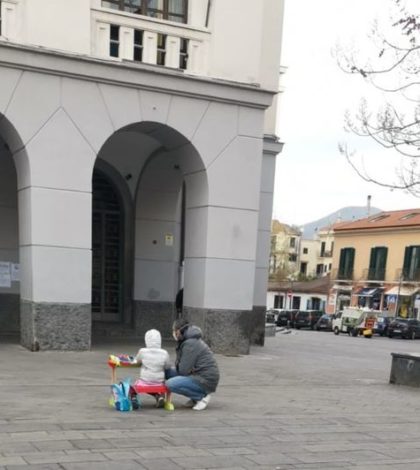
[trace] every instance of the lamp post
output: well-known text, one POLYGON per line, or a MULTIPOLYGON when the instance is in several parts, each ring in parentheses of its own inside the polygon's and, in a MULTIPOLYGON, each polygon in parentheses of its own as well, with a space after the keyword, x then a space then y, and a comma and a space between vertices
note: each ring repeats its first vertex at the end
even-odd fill
POLYGON ((403 279, 403 270, 401 270, 398 287, 397 299, 395 305, 395 311, 394 313, 396 318, 398 316, 398 312, 400 301, 400 297, 401 287, 403 279))
POLYGON ((290 283, 290 287, 287 293, 287 295, 289 299, 289 308, 291 311, 292 307, 293 289, 293 285, 294 279, 292 275, 290 275, 286 278, 288 279, 290 283))

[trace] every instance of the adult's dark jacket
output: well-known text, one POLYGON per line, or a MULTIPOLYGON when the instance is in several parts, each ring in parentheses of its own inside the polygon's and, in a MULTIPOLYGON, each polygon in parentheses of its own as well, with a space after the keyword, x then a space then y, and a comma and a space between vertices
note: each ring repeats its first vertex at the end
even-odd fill
POLYGON ((208 345, 202 339, 202 332, 199 327, 192 325, 184 330, 181 338, 178 342, 176 349, 176 368, 179 374, 185 376, 190 376, 200 384, 207 393, 215 392, 219 381, 219 372, 217 364, 213 354, 208 345))

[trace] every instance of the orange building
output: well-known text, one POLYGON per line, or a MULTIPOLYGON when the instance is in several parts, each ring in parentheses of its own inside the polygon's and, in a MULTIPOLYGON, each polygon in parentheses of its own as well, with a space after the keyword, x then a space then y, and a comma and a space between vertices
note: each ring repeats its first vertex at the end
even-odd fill
POLYGON ((420 209, 384 212, 352 222, 344 222, 333 226, 335 247, 333 257, 331 278, 332 282, 326 309, 327 313, 333 313, 348 305, 365 307, 387 311, 391 314, 412 317, 420 317, 420 209))

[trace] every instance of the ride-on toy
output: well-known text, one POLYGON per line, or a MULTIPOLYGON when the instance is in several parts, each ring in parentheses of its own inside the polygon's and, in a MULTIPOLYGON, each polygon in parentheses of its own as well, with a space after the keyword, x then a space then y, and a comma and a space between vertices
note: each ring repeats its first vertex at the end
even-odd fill
MULTIPOLYGON (((146 384, 140 380, 135 381, 130 387, 129 394, 131 402, 139 406, 133 406, 133 408, 137 408, 141 407, 141 403, 139 399, 138 395, 143 394, 153 394, 151 395, 159 394, 164 395, 164 409, 168 411, 174 411, 174 406, 171 400, 171 395, 169 390, 164 383, 156 385, 150 384, 146 384)), ((111 369, 111 383, 113 384, 117 383, 117 376, 116 369, 120 367, 128 368, 136 367, 140 367, 141 364, 134 362, 134 357, 124 354, 118 355, 110 355, 108 359, 108 365, 111 369)), ((114 397, 110 397, 110 405, 114 407, 114 397)))

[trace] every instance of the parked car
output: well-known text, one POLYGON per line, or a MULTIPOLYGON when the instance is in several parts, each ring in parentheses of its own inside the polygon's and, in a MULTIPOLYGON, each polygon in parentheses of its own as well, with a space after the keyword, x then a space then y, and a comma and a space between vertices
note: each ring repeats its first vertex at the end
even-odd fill
POLYGON ((314 328, 318 331, 322 330, 327 331, 332 331, 332 316, 328 314, 323 314, 316 323, 314 328))
POLYGON ((389 325, 393 319, 393 317, 383 316, 378 316, 375 323, 373 328, 373 332, 374 334, 378 334, 381 336, 386 336, 388 333, 388 329, 389 325))
POLYGON ((391 338, 395 336, 399 336, 406 339, 414 339, 420 337, 420 324, 419 320, 415 319, 400 318, 398 317, 390 322, 388 329, 388 337, 391 338))
POLYGON ((278 315, 276 322, 277 327, 278 326, 283 326, 294 327, 295 317, 298 311, 299 310, 282 310, 278 315))
POLYGON ((309 328, 314 329, 317 322, 323 314, 323 311, 311 310, 299 310, 296 315, 294 321, 294 326, 296 329, 305 328, 309 328))

